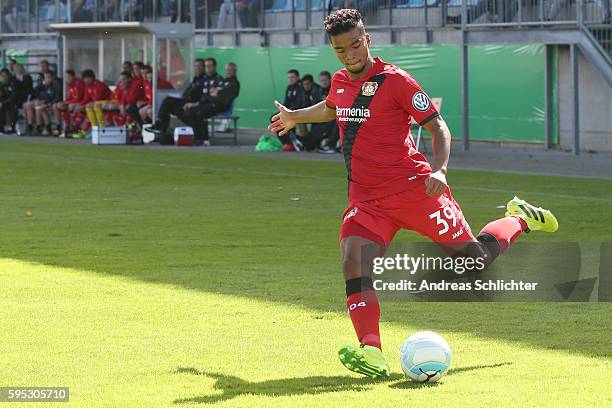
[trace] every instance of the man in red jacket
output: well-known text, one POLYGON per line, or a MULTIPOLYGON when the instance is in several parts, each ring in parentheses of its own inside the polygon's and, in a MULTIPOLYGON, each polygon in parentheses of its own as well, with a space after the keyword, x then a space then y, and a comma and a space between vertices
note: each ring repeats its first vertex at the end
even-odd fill
POLYGON ((57 122, 56 130, 55 128, 52 133, 55 136, 59 136, 62 132, 62 128, 60 118, 63 118, 66 133, 74 131, 71 119, 71 116, 75 114, 81 113, 83 108, 80 103, 83 99, 85 91, 85 82, 76 76, 75 71, 71 69, 67 69, 65 72, 65 76, 67 83, 67 96, 65 100, 57 102, 52 106, 57 122))
POLYGON ((82 72, 82 78, 85 83, 85 91, 83 100, 81 101, 81 105, 85 107, 86 114, 92 126, 104 126, 105 124, 103 113, 101 109, 103 105, 108 104, 111 98, 111 91, 107 85, 96 79, 93 71, 89 69, 82 72))

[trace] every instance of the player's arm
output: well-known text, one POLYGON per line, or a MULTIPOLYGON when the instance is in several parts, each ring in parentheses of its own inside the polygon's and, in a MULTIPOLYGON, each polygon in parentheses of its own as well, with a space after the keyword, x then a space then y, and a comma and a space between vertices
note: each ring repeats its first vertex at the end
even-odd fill
POLYGON ((271 132, 278 133, 279 136, 283 136, 290 130, 298 124, 303 123, 313 123, 328 122, 335 119, 336 114, 335 109, 332 109, 327 106, 325 101, 322 101, 312 106, 303 109, 291 110, 288 109, 277 101, 275 101, 275 105, 280 111, 270 119, 272 123, 267 127, 271 132))
POLYGON ((447 168, 450 154, 451 142, 451 135, 450 130, 441 116, 437 116, 423 125, 431 134, 433 147, 432 173, 426 181, 427 190, 427 194, 434 195, 442 194, 448 185, 446 179, 447 168))

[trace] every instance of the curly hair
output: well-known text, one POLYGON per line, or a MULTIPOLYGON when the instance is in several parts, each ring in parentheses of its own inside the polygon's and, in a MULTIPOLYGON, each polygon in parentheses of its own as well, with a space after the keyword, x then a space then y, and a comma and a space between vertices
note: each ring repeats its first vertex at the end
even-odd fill
POLYGON ((365 32, 361 14, 355 9, 341 9, 332 12, 324 19, 324 27, 328 36, 334 36, 348 32, 357 27, 359 27, 365 32))

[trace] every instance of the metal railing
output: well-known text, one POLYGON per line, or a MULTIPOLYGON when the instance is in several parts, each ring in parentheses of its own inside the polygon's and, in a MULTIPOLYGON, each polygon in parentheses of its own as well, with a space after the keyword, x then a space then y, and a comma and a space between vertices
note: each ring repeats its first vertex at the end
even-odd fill
POLYGON ((333 10, 348 7, 360 10, 368 27, 394 29, 410 28, 465 27, 517 27, 590 24, 610 25, 612 0, 0 0, 0 35, 21 35, 45 33, 50 23, 77 22, 145 21, 162 22, 193 22, 197 32, 275 31, 321 30, 325 16, 333 10))
POLYGON ((609 62, 612 64, 612 25, 608 24, 604 24, 600 25, 589 25, 588 28, 591 33, 595 39, 599 44, 604 52, 607 53, 609 62))
POLYGON ((611 0, 351 0, 195 0, 195 23, 196 31, 223 32, 221 31, 285 30, 321 29, 324 17, 332 10, 345 7, 358 9, 364 17, 366 25, 371 28, 422 28, 466 25, 471 27, 486 26, 540 26, 587 23, 607 24, 610 20, 611 0))
POLYGON ((18 36, 48 33, 48 26, 53 23, 84 22, 110 22, 133 21, 160 22, 172 23, 176 22, 185 23, 191 22, 193 0, 0 0, 0 35, 8 36, 13 35, 18 36))

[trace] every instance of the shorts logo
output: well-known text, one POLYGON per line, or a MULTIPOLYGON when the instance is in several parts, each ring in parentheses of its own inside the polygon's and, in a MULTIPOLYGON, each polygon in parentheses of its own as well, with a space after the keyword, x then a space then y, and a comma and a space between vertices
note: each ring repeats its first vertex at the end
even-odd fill
POLYGON ((412 99, 412 102, 413 106, 417 111, 424 112, 428 110, 430 106, 430 101, 427 95, 423 92, 418 91, 420 92, 415 93, 412 99))
POLYGON ((337 89, 337 92, 335 93, 340 94, 344 93, 344 88, 337 89))
POLYGON ((343 220, 343 222, 348 221, 346 220, 356 215, 357 211, 358 211, 357 207, 355 207, 346 214, 343 220))
POLYGON ((377 90, 378 88, 378 83, 376 82, 364 82, 362 86, 362 95, 365 96, 373 96, 377 90))

